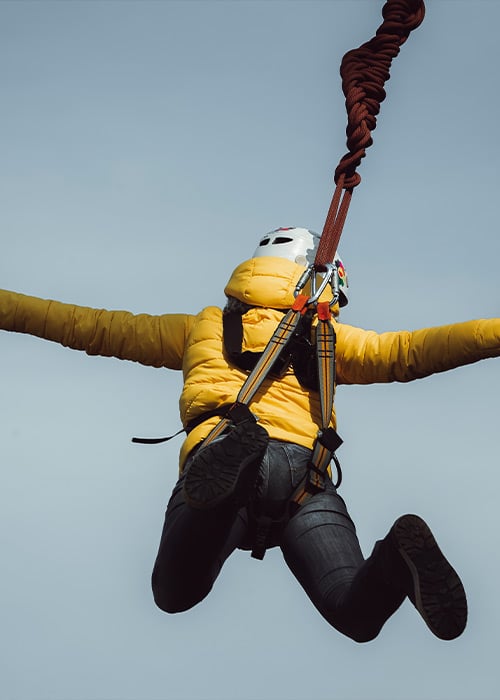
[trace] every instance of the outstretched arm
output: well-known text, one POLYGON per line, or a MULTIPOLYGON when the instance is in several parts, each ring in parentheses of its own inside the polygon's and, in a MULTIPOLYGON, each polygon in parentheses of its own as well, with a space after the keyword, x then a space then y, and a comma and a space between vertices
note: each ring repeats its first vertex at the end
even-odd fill
POLYGON ((86 351, 89 355, 99 355, 135 361, 146 365, 176 369, 181 369, 185 342, 193 321, 193 316, 182 314, 166 314, 158 316, 143 314, 135 315, 126 311, 107 311, 42 299, 0 289, 0 329, 25 333, 56 342, 73 349, 86 351))
POLYGON ((381 383, 394 381, 405 382, 424 377, 478 361, 482 359, 500 356, 500 319, 493 318, 422 329, 411 332, 407 331, 389 332, 379 334, 342 324, 336 324, 337 339, 337 369, 338 383, 351 384, 381 383))

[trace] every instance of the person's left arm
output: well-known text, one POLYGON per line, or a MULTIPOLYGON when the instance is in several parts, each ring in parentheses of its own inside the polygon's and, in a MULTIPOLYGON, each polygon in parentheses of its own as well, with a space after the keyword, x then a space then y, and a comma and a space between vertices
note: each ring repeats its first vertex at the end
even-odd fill
POLYGON ((335 325, 337 337, 337 379, 339 384, 363 384, 393 382, 406 382, 476 362, 483 359, 500 356, 500 318, 477 320, 411 331, 403 331, 379 333, 339 323, 335 325))

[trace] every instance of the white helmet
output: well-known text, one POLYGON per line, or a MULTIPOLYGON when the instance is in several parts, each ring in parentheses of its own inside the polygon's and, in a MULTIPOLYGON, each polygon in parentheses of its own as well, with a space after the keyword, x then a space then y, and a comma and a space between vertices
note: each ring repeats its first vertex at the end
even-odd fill
MULTIPOLYGON (((259 257, 270 256, 286 258, 299 265, 306 267, 313 264, 320 239, 319 234, 304 228, 292 228, 279 228, 262 237, 259 244, 252 257, 259 257)), ((348 285, 345 267, 336 253, 334 260, 338 270, 339 286, 339 305, 343 308, 348 302, 345 292, 348 285)))

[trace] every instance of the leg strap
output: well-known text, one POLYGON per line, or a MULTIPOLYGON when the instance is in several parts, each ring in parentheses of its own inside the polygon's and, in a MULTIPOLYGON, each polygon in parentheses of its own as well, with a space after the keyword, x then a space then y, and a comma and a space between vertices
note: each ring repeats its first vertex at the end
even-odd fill
POLYGON ((261 515, 256 517, 255 532, 253 540, 251 556, 259 560, 263 560, 267 547, 268 538, 273 521, 273 519, 269 516, 261 515))
POLYGON ((336 449, 342 444, 342 440, 334 428, 328 428, 319 432, 315 443, 311 460, 309 463, 307 473, 292 495, 290 503, 292 512, 296 511, 298 507, 302 505, 313 495, 325 490, 325 480, 328 468, 333 459, 337 470, 337 479, 334 485, 336 488, 340 485, 342 477, 342 473, 339 461, 335 454, 336 449))

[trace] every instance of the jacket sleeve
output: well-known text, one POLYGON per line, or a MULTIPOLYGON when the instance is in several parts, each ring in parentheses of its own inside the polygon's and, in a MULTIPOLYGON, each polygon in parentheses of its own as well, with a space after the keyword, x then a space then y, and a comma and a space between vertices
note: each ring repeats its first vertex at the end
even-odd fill
POLYGON ((194 316, 182 314, 168 314, 157 316, 143 314, 135 315, 126 311, 109 311, 78 306, 24 295, 0 289, 0 329, 25 333, 56 342, 73 349, 85 351, 88 355, 98 355, 135 361, 145 365, 181 370, 185 344, 194 316))
POLYGON ((363 384, 393 382, 406 382, 500 355, 500 319, 485 319, 423 329, 411 332, 407 331, 389 332, 379 334, 339 323, 335 325, 337 336, 337 378, 339 384, 363 384))

